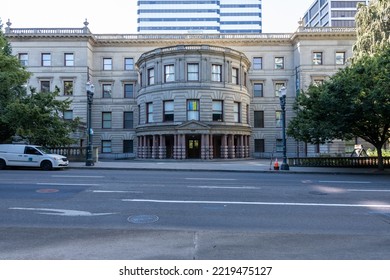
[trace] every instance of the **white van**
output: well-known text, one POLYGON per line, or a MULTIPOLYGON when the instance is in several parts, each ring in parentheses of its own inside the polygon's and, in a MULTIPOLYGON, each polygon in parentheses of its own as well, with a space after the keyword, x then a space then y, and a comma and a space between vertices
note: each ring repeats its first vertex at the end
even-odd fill
POLYGON ((39 167, 45 170, 50 170, 54 168, 62 168, 68 166, 69 163, 67 158, 61 155, 53 154, 49 154, 51 152, 40 146, 19 144, 0 144, 0 169, 4 169, 8 166, 35 167, 39 167))

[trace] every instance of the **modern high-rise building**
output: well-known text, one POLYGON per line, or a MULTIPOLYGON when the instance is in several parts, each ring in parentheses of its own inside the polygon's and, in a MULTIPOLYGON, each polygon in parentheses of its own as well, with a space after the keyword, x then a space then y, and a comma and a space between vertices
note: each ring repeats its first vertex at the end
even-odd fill
POLYGON ((261 6, 262 0, 170 0, 147 1, 140 0, 138 3, 138 33, 151 33, 155 34, 170 33, 262 33, 262 21, 261 6))
POLYGON ((303 18, 303 23, 305 27, 355 27, 355 15, 357 11, 357 7, 359 3, 365 4, 367 5, 369 1, 367 0, 358 1, 344 0, 339 0, 335 1, 329 0, 315 0, 305 14, 303 18))

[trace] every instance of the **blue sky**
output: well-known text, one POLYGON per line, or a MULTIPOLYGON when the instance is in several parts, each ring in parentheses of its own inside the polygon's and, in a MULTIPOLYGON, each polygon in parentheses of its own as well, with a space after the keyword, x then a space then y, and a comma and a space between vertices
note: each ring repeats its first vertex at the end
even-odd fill
MULTIPOLYGON (((110 7, 107 2, 97 1, 69 0, 62 2, 50 0, 13 0, 2 3, 0 11, 0 18, 4 26, 6 22, 10 19, 13 28, 30 28, 39 27, 43 28, 52 27, 83 27, 83 23, 86 17, 89 23, 89 27, 93 33, 129 33, 136 33, 137 7, 137 0, 113 0, 110 7)), ((263 0, 263 33, 285 33, 294 32, 298 27, 298 20, 315 0, 263 0)))

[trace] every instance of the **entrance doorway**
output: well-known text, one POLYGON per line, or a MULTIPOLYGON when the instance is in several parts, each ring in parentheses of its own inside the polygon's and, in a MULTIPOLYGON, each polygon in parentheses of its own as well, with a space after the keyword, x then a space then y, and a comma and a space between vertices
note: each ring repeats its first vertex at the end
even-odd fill
POLYGON ((201 154, 201 140, 200 135, 188 135, 186 141, 187 147, 187 157, 191 159, 198 158, 200 158, 201 154))

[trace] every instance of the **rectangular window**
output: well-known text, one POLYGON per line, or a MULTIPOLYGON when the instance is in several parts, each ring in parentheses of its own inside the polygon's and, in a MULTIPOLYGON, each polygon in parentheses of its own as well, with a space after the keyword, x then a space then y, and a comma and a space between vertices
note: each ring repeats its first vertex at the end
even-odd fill
POLYGON ((275 57, 274 61, 275 63, 275 64, 274 68, 279 70, 280 69, 284 69, 284 57, 275 57))
POLYGON ((222 82, 222 65, 218 65, 214 64, 212 66, 212 81, 221 82, 222 82))
POLYGON ((344 65, 345 63, 345 52, 336 52, 336 65, 344 65))
POLYGON ((280 89, 283 87, 285 87, 285 83, 283 82, 276 82, 275 85, 275 96, 278 97, 279 97, 280 93, 280 89))
POLYGON ((281 128, 282 126, 282 113, 283 112, 279 111, 274 112, 276 113, 276 126, 277 128, 281 128))
POLYGON ((234 102, 233 107, 233 112, 234 122, 239 123, 241 122, 241 103, 237 102, 234 102))
POLYGON ((102 112, 102 128, 104 129, 108 129, 112 128, 112 113, 110 112, 102 112))
POLYGON ((132 84, 124 84, 124 98, 134 98, 134 84, 130 83, 132 84))
POLYGON ((19 60, 21 65, 24 66, 28 66, 28 54, 26 53, 20 53, 19 56, 19 60))
POLYGON ((323 63, 323 56, 322 52, 314 52, 313 55, 313 65, 322 65, 323 63))
POLYGON ((232 71, 232 83, 238 85, 239 83, 239 69, 237 68, 233 68, 232 71))
POLYGON ((175 72, 174 65, 165 65, 164 68, 164 82, 166 83, 170 82, 174 82, 175 80, 175 72))
POLYGON ((223 120, 223 101, 221 100, 213 100, 212 107, 213 111, 213 121, 218 121, 222 122, 223 120))
POLYGON ((65 53, 64 56, 64 65, 67 66, 74 66, 74 54, 72 53, 65 53))
POLYGON ((255 139, 255 152, 258 153, 264 153, 265 151, 265 143, 264 139, 255 139))
POLYGON ((73 120, 73 110, 68 110, 63 113, 63 118, 65 121, 69 121, 73 120))
POLYGON ((187 120, 200 120, 200 116, 199 111, 200 113, 199 106, 199 100, 187 100, 187 120))
POLYGON ((40 91, 43 92, 50 92, 50 81, 40 81, 40 91))
POLYGON ((283 143, 282 139, 276 139, 276 152, 283 152, 283 143))
POLYGON ((41 66, 51 66, 51 54, 49 53, 42 53, 41 58, 41 66))
POLYGON ((65 96, 69 96, 73 95, 73 81, 64 81, 64 94, 65 96))
POLYGON ((133 147, 133 140, 123 140, 123 153, 132 153, 134 152, 133 147))
POLYGON ((254 83, 253 89, 253 93, 254 97, 263 97, 263 83, 254 83))
POLYGON ((187 66, 187 80, 190 81, 199 81, 199 64, 195 63, 189 63, 187 66))
POLYGON ((124 70, 134 70, 134 59, 132 58, 125 58, 124 63, 124 70))
POLYGON ((254 57, 253 60, 253 69, 256 70, 262 70, 262 57, 254 57))
POLYGON ((264 111, 254 111, 254 127, 257 128, 264 128, 264 111))
POLYGON ((101 145, 102 143, 102 153, 112 153, 112 145, 111 140, 102 140, 101 145))
POLYGON ((155 83, 154 76, 155 75, 154 72, 154 68, 150 68, 152 69, 148 69, 148 85, 153 85, 155 83))
POLYGON ((103 98, 112 98, 112 85, 110 84, 104 84, 102 85, 103 93, 103 98))
POLYGON ((164 101, 164 122, 173 122, 174 120, 174 101, 172 100, 168 100, 170 101, 164 101))
POLYGON ((147 123, 152 123, 154 121, 153 114, 153 104, 151 101, 150 103, 146 103, 146 107, 147 119, 147 123))
POLYGON ((113 65, 112 64, 112 58, 103 58, 103 70, 112 70, 113 66, 112 68, 113 65))
POLYGON ((123 128, 126 129, 133 129, 133 112, 124 112, 124 121, 123 128))

